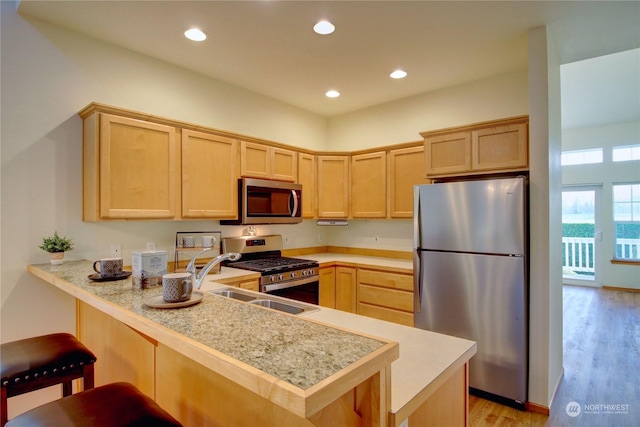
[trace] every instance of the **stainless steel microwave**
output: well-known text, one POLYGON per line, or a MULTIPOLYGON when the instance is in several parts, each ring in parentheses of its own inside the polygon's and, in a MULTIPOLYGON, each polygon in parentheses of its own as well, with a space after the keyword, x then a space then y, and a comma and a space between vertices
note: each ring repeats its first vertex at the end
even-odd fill
POLYGON ((223 220, 219 223, 224 225, 279 224, 287 224, 300 223, 302 219, 302 185, 288 182, 250 178, 240 178, 238 182, 239 219, 235 220, 223 220))

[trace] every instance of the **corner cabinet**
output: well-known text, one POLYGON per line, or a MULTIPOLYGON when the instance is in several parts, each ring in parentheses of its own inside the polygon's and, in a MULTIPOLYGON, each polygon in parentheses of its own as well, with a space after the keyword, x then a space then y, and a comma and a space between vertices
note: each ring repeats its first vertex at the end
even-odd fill
POLYGON ((176 219, 180 194, 180 175, 179 171, 180 157, 176 128, 171 126, 97 112, 94 112, 83 118, 83 221, 96 221, 104 219, 176 219))
POLYGON ((387 215, 387 192, 386 185, 387 167, 386 152, 377 152, 351 156, 351 216, 354 218, 385 218, 387 215))
POLYGON ((182 130, 181 145, 182 218, 237 218, 238 213, 237 188, 239 143, 236 139, 188 130, 182 130))
POLYGON ((241 141, 241 175, 244 177, 250 177, 295 182, 298 175, 297 157, 297 153, 291 150, 244 141, 241 141))
POLYGON ((426 176, 438 177, 473 174, 493 173, 528 170, 528 116, 521 116, 512 118, 460 127, 421 133, 424 140, 426 176))
POLYGON ((349 218, 349 208, 350 160, 350 156, 317 156, 317 170, 318 174, 317 199, 317 214, 318 218, 349 218))

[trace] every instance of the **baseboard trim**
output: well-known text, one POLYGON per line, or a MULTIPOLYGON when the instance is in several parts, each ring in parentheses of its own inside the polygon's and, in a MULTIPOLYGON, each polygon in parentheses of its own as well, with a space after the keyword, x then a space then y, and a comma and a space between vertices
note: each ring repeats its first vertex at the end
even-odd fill
POLYGON ((550 408, 545 406, 530 402, 526 402, 526 410, 532 412, 539 413, 548 416, 550 415, 550 408))
POLYGON ((616 287, 603 285, 603 287, 601 287, 605 290, 615 291, 619 291, 634 292, 636 293, 640 292, 640 289, 632 288, 616 287))

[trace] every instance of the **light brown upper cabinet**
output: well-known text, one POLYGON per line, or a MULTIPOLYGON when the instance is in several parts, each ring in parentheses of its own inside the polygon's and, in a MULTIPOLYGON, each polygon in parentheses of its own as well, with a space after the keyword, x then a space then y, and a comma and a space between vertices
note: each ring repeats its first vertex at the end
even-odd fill
POLYGON ((390 150, 388 154, 388 183, 389 217, 394 218, 413 218, 413 186, 423 184, 429 184, 432 180, 425 178, 424 165, 424 146, 420 146, 390 150))
POLYGON ((175 219, 177 215, 180 186, 180 154, 175 127, 107 114, 95 111, 84 117, 83 182, 83 220, 88 221, 97 221, 103 219, 175 219))
POLYGON ((317 196, 317 204, 318 218, 348 218, 349 214, 350 156, 317 156, 318 177, 317 196))
POLYGON ((387 183, 386 174, 387 163, 385 151, 351 156, 351 214, 353 218, 385 218, 387 207, 387 194, 386 187, 387 183))
POLYGON ((239 142, 234 139, 196 131, 182 130, 181 146, 182 162, 182 218, 237 218, 238 213, 237 188, 239 154, 239 142))
POLYGON ((513 118, 476 124, 463 127, 420 133, 424 137, 426 176, 447 176, 515 171, 528 169, 528 115, 513 118))
POLYGON ((314 218, 316 213, 316 163, 316 159, 314 155, 303 153, 298 153, 298 178, 297 183, 302 184, 302 214, 303 218, 314 218))
POLYGON ((297 164, 297 153, 294 151, 245 141, 241 141, 241 175, 244 177, 250 177, 295 182, 298 175, 297 164))

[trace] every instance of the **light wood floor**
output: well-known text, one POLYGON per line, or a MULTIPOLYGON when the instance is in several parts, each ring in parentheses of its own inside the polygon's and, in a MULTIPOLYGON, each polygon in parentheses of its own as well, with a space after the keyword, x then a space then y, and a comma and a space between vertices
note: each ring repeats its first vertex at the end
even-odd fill
POLYGON ((640 293, 635 293, 565 285, 563 291, 564 376, 556 394, 549 417, 536 413, 520 411, 475 397, 470 396, 470 427, 492 426, 605 427, 640 427, 640 293), (580 404, 581 413, 573 418, 568 415, 565 408, 571 401, 580 404), (619 405, 620 413, 606 413, 602 405, 619 405))

